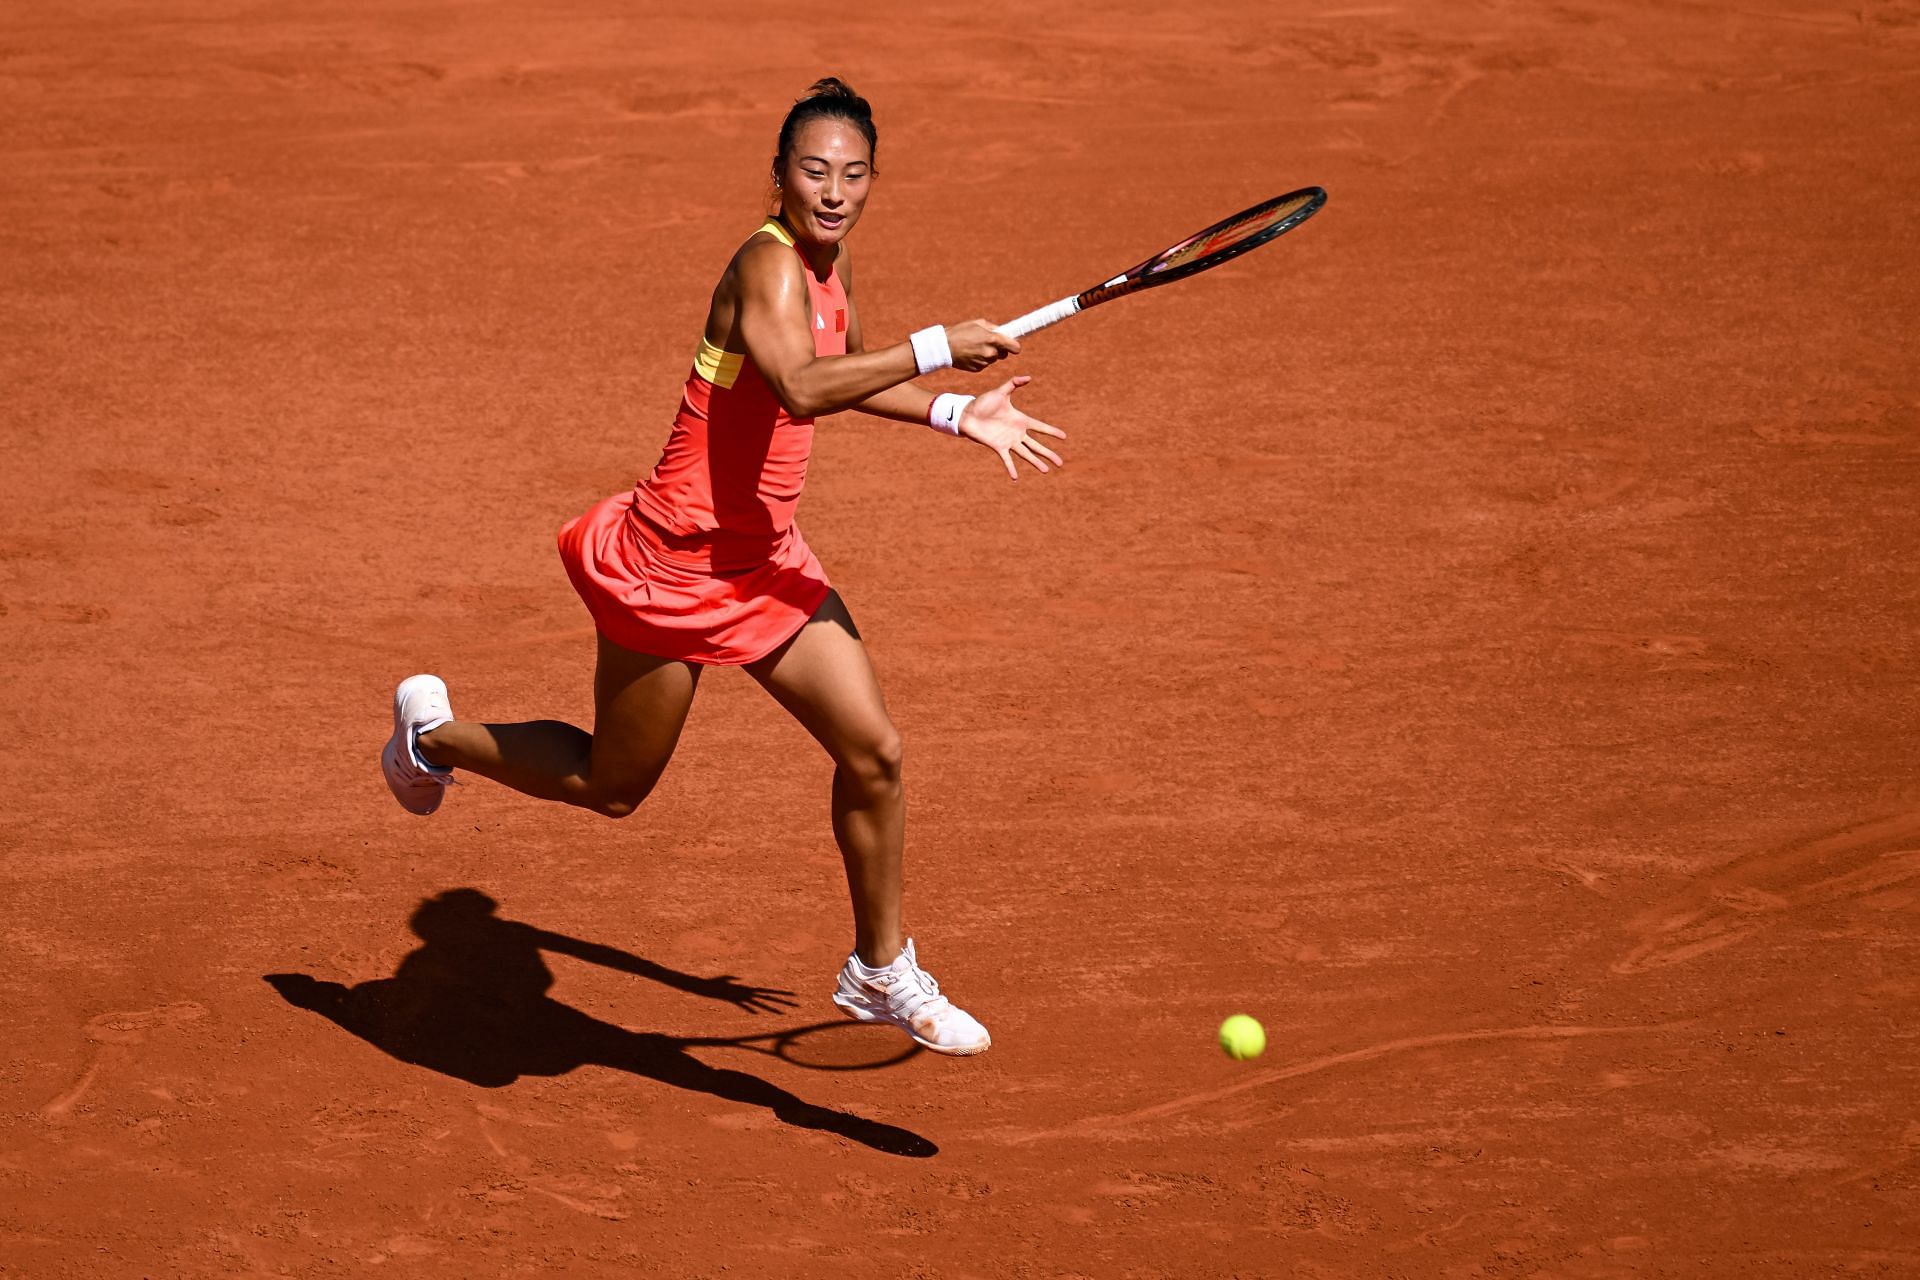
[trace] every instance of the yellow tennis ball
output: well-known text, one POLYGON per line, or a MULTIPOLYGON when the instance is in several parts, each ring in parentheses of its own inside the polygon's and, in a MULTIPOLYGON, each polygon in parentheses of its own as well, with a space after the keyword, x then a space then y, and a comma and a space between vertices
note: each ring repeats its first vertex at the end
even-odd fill
POLYGON ((1238 1061, 1246 1061, 1257 1057, 1263 1052, 1266 1042, 1264 1030, 1258 1020, 1243 1014, 1229 1016, 1221 1025, 1218 1033, 1221 1047, 1228 1056, 1238 1061))

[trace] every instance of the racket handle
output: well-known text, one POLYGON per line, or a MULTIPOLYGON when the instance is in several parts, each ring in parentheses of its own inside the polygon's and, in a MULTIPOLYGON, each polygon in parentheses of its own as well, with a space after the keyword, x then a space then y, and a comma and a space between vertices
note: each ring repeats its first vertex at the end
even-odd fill
POLYGON ((999 331, 1018 340, 1029 334, 1057 323, 1081 311, 1077 295, 1073 295, 1028 313, 998 327, 999 331))

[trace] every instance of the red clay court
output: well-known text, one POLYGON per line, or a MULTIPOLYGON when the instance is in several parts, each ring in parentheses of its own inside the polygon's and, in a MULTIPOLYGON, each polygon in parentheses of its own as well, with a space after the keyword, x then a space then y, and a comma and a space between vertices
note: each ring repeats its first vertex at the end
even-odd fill
POLYGON ((752 3, 659 16, 630 4, 69 2, 0 11, 0 777, 0 1027, 0 1275, 26 1277, 928 1276, 932 1277, 1902 1276, 1920 1274, 1920 727, 1919 4, 1768 3, 847 7, 752 3), (398 811, 376 767, 395 678, 430 669, 491 716, 588 718, 593 634, 552 547, 556 527, 653 465, 719 268, 757 222, 779 113, 829 72, 874 100, 881 178, 856 239, 870 344, 937 321, 1016 316, 1267 195, 1319 183, 1333 198, 1311 224, 1234 264, 1030 338, 1024 406, 1069 430, 1064 472, 1008 485, 991 453, 895 423, 824 418, 801 523, 859 620, 908 746, 910 923, 930 968, 993 1029, 990 1054, 833 1071, 897 1047, 884 1030, 832 1027, 796 1062, 747 1038, 836 1020, 826 995, 851 937, 820 751, 738 672, 708 679, 662 789, 622 824, 473 783, 424 822, 398 811), (1265 1023, 1266 1055, 1231 1063, 1213 1033, 1235 1011, 1265 1023), (449 984, 535 1013, 448 1006, 449 984), (752 989, 793 990, 797 1008, 753 1011, 752 989))

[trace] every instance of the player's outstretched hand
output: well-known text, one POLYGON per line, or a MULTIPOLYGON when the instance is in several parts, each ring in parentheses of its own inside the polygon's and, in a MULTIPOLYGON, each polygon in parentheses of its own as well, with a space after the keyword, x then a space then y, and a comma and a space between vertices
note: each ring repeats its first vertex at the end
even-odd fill
POLYGON ((763 988, 742 982, 735 975, 725 974, 712 977, 695 979, 684 988, 692 993, 728 1002, 750 1013, 767 1012, 781 1012, 798 1004, 790 990, 763 988))
POLYGON ((948 327, 946 331, 954 367, 967 372, 978 372, 1001 360, 1019 352, 1021 346, 1017 340, 999 331, 982 319, 977 319, 948 327))
POLYGON ((1023 459, 1043 474, 1049 471, 1048 461, 1055 466, 1064 466, 1062 457, 1032 437, 1037 433, 1065 439, 1064 431, 1028 416, 1012 405, 1011 392, 1031 381, 1027 375, 1020 375, 1009 379, 993 390, 977 397, 965 410, 958 425, 960 434, 993 450, 998 454, 1012 479, 1018 480, 1015 458, 1023 459))

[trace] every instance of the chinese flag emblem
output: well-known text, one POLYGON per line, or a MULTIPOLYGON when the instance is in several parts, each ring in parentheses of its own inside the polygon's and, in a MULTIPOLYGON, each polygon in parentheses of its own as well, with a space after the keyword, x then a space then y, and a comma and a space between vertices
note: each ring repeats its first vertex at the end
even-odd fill
POLYGON ((846 310, 842 308, 836 308, 834 314, 834 332, 839 333, 844 333, 847 327, 846 318, 846 310))

